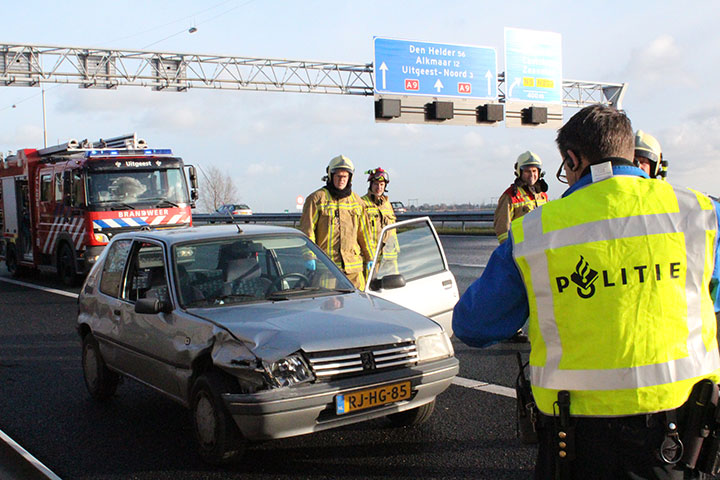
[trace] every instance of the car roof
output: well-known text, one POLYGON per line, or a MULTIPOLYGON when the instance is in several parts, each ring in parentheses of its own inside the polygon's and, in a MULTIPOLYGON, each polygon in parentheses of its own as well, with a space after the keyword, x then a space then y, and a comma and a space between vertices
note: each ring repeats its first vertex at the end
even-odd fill
POLYGON ((200 240, 216 239, 232 237, 240 238, 263 234, 281 234, 304 235, 295 228, 269 225, 244 224, 239 233, 237 225, 213 225, 198 227, 172 228, 149 230, 140 230, 118 234, 113 238, 124 239, 133 239, 138 238, 161 241, 169 245, 200 240))

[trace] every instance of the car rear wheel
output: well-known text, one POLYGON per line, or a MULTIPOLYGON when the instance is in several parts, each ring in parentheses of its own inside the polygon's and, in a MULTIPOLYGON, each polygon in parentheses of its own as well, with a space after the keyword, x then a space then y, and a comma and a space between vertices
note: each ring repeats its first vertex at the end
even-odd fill
POLYGON ((191 408, 194 434, 197 442, 201 458, 208 463, 216 465, 229 463, 241 457, 245 449, 246 442, 221 399, 221 394, 228 390, 224 377, 216 372, 208 372, 198 377, 194 384, 191 402, 191 408))
POLYGON ((435 399, 432 402, 413 409, 390 415, 387 417, 394 426, 413 426, 421 424, 427 421, 433 413, 435 405, 435 399))
POLYGON ((96 340, 92 334, 88 333, 83 340, 82 361, 83 373, 86 386, 88 391, 93 399, 97 401, 104 401, 115 395, 119 381, 119 375, 108 369, 100 352, 98 344, 96 340))

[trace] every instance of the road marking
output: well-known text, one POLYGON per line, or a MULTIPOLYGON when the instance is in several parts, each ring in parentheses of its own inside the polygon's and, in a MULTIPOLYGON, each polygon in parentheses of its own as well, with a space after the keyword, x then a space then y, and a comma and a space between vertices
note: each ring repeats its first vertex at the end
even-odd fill
MULTIPOLYGON (((483 391, 494 394, 508 397, 515 398, 515 390, 511 388, 479 381, 468 379, 461 377, 455 377, 452 383, 456 385, 471 389, 483 391)), ((77 298, 78 294, 57 289, 35 285, 35 284, 0 277, 0 281, 19 285, 73 298, 77 298)), ((485 267, 483 265, 477 267, 485 267)))
POLYGON ((30 283, 25 282, 12 279, 4 278, 0 277, 0 281, 4 281, 4 282, 18 285, 36 289, 65 296, 72 298, 78 298, 78 294, 57 289, 41 286, 30 283))
POLYGON ((486 268, 486 264, 464 264, 454 263, 450 263, 447 265, 452 266, 460 267, 475 268, 486 268))
POLYGON ((0 440, 9 446, 26 461, 32 465, 40 474, 44 475, 47 480, 61 480, 59 476, 58 476, 26 450, 0 429, 0 440))
POLYGON ((461 377, 455 377, 452 383, 459 386, 482 391, 512 398, 516 398, 516 391, 512 388, 491 384, 484 382, 468 379, 461 377))

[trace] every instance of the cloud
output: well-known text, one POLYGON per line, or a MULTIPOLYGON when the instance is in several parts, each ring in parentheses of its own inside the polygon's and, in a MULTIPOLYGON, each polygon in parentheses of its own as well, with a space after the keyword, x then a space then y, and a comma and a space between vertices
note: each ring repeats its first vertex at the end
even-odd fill
POLYGON ((43 139, 43 130, 41 126, 32 124, 21 124, 11 130, 3 130, 0 136, 0 145, 10 145, 9 149, 14 153, 17 149, 24 148, 41 148, 43 139))
POLYGON ((691 113, 678 125, 660 130, 657 137, 661 144, 664 158, 668 160, 668 178, 671 183, 691 187, 715 195, 720 194, 720 189, 717 184, 717 170, 720 165, 720 137, 716 134, 720 128, 720 106, 709 108, 699 109, 691 113))
POLYGON ((254 176, 269 176, 277 174, 281 172, 282 168, 278 165, 269 165, 261 163, 251 163, 246 169, 247 175, 254 176))
POLYGON ((685 64, 687 55, 677 43, 675 38, 668 34, 662 34, 652 40, 649 44, 633 49, 625 69, 619 78, 626 78, 631 82, 639 82, 645 87, 654 87, 658 86, 665 87, 672 85, 676 87, 680 85, 688 86, 695 83, 685 64))

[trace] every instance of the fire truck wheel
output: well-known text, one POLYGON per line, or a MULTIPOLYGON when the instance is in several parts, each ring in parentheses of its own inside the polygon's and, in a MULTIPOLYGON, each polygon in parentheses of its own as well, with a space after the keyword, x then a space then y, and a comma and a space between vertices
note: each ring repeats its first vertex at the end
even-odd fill
POLYGON ((9 272, 13 277, 17 277, 21 275, 22 271, 21 267, 18 264, 18 259, 16 250, 14 246, 10 245, 7 250, 6 261, 6 266, 9 272))
POLYGON ((88 391, 93 399, 97 401, 104 401, 113 396, 116 391, 120 379, 118 374, 108 369, 100 352, 97 341, 90 332, 83 339, 82 362, 84 380, 88 391))
POLYGON ((58 276, 62 283, 68 286, 77 286, 79 278, 77 272, 73 250, 65 243, 60 249, 58 256, 57 263, 58 276))

